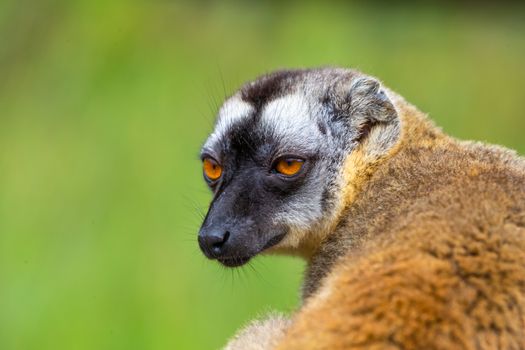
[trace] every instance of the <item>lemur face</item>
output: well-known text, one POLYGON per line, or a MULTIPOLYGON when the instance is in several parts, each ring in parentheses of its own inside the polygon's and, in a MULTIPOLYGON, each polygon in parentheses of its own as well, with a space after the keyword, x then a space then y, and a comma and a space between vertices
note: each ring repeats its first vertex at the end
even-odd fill
MULTIPOLYGON (((206 256, 230 267, 242 265, 255 255, 274 246, 297 246, 303 235, 327 218, 337 206, 342 164, 345 158, 369 130, 371 124, 358 116, 359 110, 354 110, 355 118, 350 118, 350 105, 346 106, 358 73, 345 70, 320 69, 314 70, 277 72, 263 77, 245 86, 225 102, 219 112, 215 129, 203 146, 201 154, 205 179, 214 195, 208 212, 199 233, 199 245, 206 256)), ((364 86, 374 94, 378 94, 378 84, 374 81, 373 86, 360 84, 361 93, 364 86)))

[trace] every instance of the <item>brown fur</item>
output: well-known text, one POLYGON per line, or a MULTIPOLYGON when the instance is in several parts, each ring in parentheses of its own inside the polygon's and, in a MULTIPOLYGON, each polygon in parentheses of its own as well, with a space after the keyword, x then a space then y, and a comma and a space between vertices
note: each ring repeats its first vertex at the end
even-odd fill
POLYGON ((498 147, 454 140, 435 127, 418 111, 397 97, 395 102, 403 127, 401 142, 386 159, 376 160, 372 167, 355 155, 349 157, 348 169, 352 169, 344 210, 335 228, 318 247, 309 261, 304 289, 305 305, 294 317, 292 325, 276 349, 525 349, 525 162, 511 151, 498 147))
POLYGON ((374 137, 381 131, 380 127, 373 128, 359 147, 348 156, 342 173, 345 185, 341 202, 334 218, 323 227, 304 235, 295 252, 308 259, 308 263, 303 290, 304 304, 288 323, 280 317, 253 324, 244 330, 228 345, 228 349, 486 349, 525 349, 525 160, 511 151, 499 147, 455 140, 441 132, 424 115, 393 92, 389 92, 401 120, 402 130, 400 141, 386 156, 373 157, 374 137))

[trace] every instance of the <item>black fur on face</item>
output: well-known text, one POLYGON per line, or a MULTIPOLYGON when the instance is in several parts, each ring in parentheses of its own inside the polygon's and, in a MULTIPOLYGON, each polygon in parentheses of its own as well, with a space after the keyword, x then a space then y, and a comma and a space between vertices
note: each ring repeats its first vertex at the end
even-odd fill
POLYGON ((271 73, 245 85, 240 91, 226 101, 221 108, 215 128, 203 147, 201 157, 211 159, 223 168, 220 178, 208 182, 214 196, 199 233, 199 244, 205 255, 230 267, 242 265, 257 254, 269 248, 296 248, 307 235, 323 226, 340 210, 343 164, 347 156, 366 138, 373 139, 368 149, 370 158, 379 157, 394 144, 399 133, 399 126, 394 108, 376 80, 351 70, 327 69, 286 71, 271 73), (296 174, 287 176, 275 170, 277 162, 283 159, 299 160, 302 166, 296 174), (373 133, 373 129, 383 131, 373 133))
POLYGON ((201 156, 203 159, 209 157, 217 161, 224 169, 221 178, 216 182, 208 182, 214 196, 199 234, 200 247, 208 258, 216 259, 226 266, 238 266, 245 263, 256 254, 277 244, 285 237, 289 227, 271 219, 279 212, 285 211, 289 198, 294 196, 311 174, 310 170, 315 164, 317 154, 299 149, 281 147, 281 140, 274 135, 254 128, 256 116, 252 115, 230 129, 219 150, 204 149, 201 156), (303 161, 301 169, 296 175, 288 176, 278 173, 275 168, 275 163, 281 159, 299 159, 303 161), (217 237, 217 242, 210 244, 204 238, 211 235, 217 237))

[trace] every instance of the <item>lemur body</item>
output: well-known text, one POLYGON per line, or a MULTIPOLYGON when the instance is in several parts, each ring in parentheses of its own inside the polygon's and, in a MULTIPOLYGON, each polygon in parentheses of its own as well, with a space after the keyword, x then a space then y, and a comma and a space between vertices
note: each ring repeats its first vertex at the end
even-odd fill
POLYGON ((453 139, 440 131, 424 115, 393 92, 383 87, 374 79, 352 70, 320 69, 274 73, 247 85, 227 101, 220 113, 216 130, 204 146, 204 158, 213 153, 225 171, 219 182, 212 184, 215 196, 199 237, 204 253, 228 266, 240 265, 261 251, 302 255, 308 262, 303 289, 303 305, 290 320, 278 316, 252 323, 226 346, 233 349, 525 349, 525 161, 506 149, 453 139), (286 178, 272 170, 272 163, 281 153, 301 158, 304 163, 300 173, 286 178), (227 236, 216 234, 218 226, 227 236), (212 243, 203 238, 215 236, 212 243), (251 198, 247 191, 255 192, 251 198))

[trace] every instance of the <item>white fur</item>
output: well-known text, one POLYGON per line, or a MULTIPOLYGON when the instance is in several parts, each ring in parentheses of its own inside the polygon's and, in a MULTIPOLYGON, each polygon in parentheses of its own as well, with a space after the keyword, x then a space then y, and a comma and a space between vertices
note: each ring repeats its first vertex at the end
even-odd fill
POLYGON ((249 325, 242 329, 226 346, 223 350, 269 350, 274 348, 283 337, 291 322, 290 319, 280 314, 271 314, 264 319, 252 321, 249 325))
POLYGON ((309 113, 308 103, 304 96, 300 94, 291 94, 274 100, 268 103, 265 107, 262 114, 262 121, 268 124, 288 128, 294 125, 294 129, 304 124, 307 124, 309 113))
POLYGON ((252 105, 242 100, 239 97, 235 96, 226 101, 219 110, 217 122, 214 132, 210 136, 206 144, 207 145, 218 140, 220 140, 230 127, 237 122, 253 113, 254 109, 252 105))
MULTIPOLYGON (((279 137, 282 150, 290 146, 292 150, 299 149, 304 152, 319 147, 319 131, 316 122, 312 116, 311 105, 305 96, 300 93, 295 93, 274 100, 268 103, 263 110, 261 116, 261 122, 264 128, 272 132, 279 137)), ((317 201, 322 192, 316 193, 317 188, 314 187, 310 193, 302 192, 300 197, 296 200, 289 203, 286 210, 275 214, 274 222, 279 223, 286 223, 292 229, 302 231, 308 229, 312 223, 318 219, 322 213, 317 201), (306 202, 300 198, 308 197, 312 201, 306 202)))
POLYGON ((226 101, 221 108, 219 112, 217 127, 217 131, 223 131, 241 119, 248 116, 254 110, 252 105, 236 97, 233 97, 226 101))
POLYGON ((276 99, 268 103, 263 110, 261 121, 264 127, 275 132, 284 141, 307 150, 318 143, 318 130, 311 116, 310 106, 305 96, 299 93, 296 93, 276 99))

